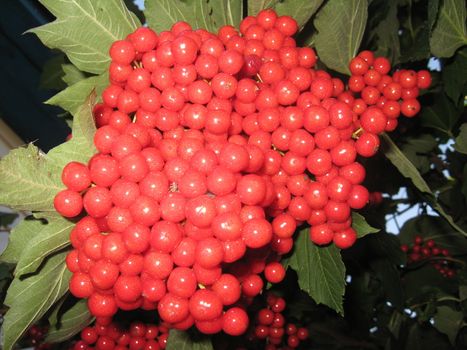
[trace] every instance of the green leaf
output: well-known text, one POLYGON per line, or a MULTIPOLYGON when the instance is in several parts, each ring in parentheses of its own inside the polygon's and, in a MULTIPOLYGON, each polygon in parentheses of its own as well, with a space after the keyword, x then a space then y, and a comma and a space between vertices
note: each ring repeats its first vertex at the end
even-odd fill
POLYGON ((213 348, 210 338, 204 336, 200 339, 196 339, 190 336, 188 332, 171 329, 169 335, 167 343, 166 350, 212 350, 213 348))
POLYGON ((210 0, 208 3, 210 11, 212 18, 213 25, 213 29, 217 31, 221 26, 226 25, 231 25, 238 29, 243 16, 243 0, 210 0))
POLYGON ((453 102, 457 106, 459 103, 461 98, 463 98, 463 91, 467 91, 467 47, 458 51, 454 57, 451 63, 447 64, 443 67, 442 73, 442 77, 444 88, 446 94, 453 102))
POLYGON ((375 55, 388 57, 393 64, 398 62, 400 57, 399 23, 397 15, 398 15, 398 6, 396 1, 392 1, 387 3, 389 7, 385 17, 381 20, 371 32, 370 35, 374 35, 376 37, 377 49, 375 55))
POLYGON ((68 285, 71 274, 67 269, 65 262, 66 252, 62 252, 49 258, 38 273, 23 279, 15 278, 9 287, 5 301, 5 303, 9 308, 4 317, 3 330, 3 350, 11 350, 19 339, 27 330, 30 326, 36 322, 48 311, 50 307, 62 297, 68 289, 68 285))
POLYGON ((379 232, 380 230, 369 225, 366 221, 364 217, 360 214, 356 212, 352 212, 352 227, 357 233, 358 238, 361 238, 369 234, 379 232))
POLYGON ((428 185, 420 174, 416 168, 402 152, 387 134, 383 133, 381 136, 382 142, 383 140, 385 146, 385 150, 384 154, 396 167, 402 175, 410 179, 417 189, 425 193, 432 194, 431 190, 428 185))
POLYGON ((385 155, 399 171, 404 176, 410 179, 414 186, 420 191, 426 194, 427 200, 431 204, 432 208, 436 211, 456 230, 463 235, 467 237, 467 233, 460 227, 456 224, 451 216, 447 214, 438 202, 430 188, 416 168, 397 146, 387 134, 383 133, 381 137, 384 144, 384 153, 385 155))
POLYGON ((349 74, 348 65, 350 61, 357 53, 364 33, 367 20, 368 10, 368 5, 367 0, 349 0, 345 1, 337 0, 329 0, 321 9, 314 20, 314 24, 317 30, 314 40, 320 60, 325 63, 327 67, 344 74, 349 74))
POLYGON ((435 56, 442 57, 449 57, 453 56, 456 50, 467 43, 467 30, 466 25, 467 17, 466 4, 464 0, 444 0, 441 4, 438 19, 433 28, 430 40, 430 45, 431 51, 435 56))
POLYGON ((452 138, 452 130, 460 116, 460 114, 457 110, 455 105, 451 101, 445 94, 436 94, 433 100, 433 104, 429 106, 425 106, 422 110, 419 117, 421 122, 423 126, 432 128, 440 131, 445 133, 452 138))
POLYGON ((417 323, 413 323, 411 327, 410 328, 405 346, 405 350, 421 350, 422 348, 420 341, 421 336, 420 331, 420 327, 417 323))
POLYGON ((26 147, 13 150, 0 161, 0 204, 19 210, 38 211, 54 211, 53 203, 53 199, 56 193, 62 189, 59 183, 55 182, 48 170, 46 157, 34 144, 30 144, 26 147))
POLYGON ((9 240, 8 244, 6 248, 0 257, 0 261, 13 264, 17 263, 22 253, 27 247, 31 238, 35 235, 40 224, 38 220, 24 219, 9 233, 9 240))
POLYGON ((69 237, 70 232, 75 224, 58 215, 48 217, 47 223, 44 223, 40 220, 31 221, 34 222, 34 234, 28 237, 28 244, 23 249, 15 270, 15 276, 19 277, 25 274, 31 273, 36 271, 46 257, 64 248, 70 244, 69 237))
POLYGON ((72 64, 63 64, 61 67, 64 73, 64 74, 61 79, 65 82, 67 86, 69 86, 73 85, 82 80, 86 78, 86 75, 72 64))
POLYGON ((434 327, 439 331, 447 335, 452 345, 454 346, 457 335, 462 325, 463 319, 463 313, 459 311, 455 310, 450 307, 446 306, 438 306, 436 314, 434 317, 434 327))
POLYGON ((29 218, 26 218, 21 221, 10 233, 8 237, 8 244, 0 257, 0 261, 12 264, 17 264, 24 250, 26 250, 32 237, 39 231, 41 230, 43 225, 41 221, 29 218))
POLYGON ((343 297, 345 289, 345 267, 342 261, 339 250, 333 245, 326 247, 318 247, 309 240, 308 229, 300 230, 294 246, 294 250, 287 263, 291 268, 297 272, 299 285, 301 289, 308 293, 318 304, 322 303, 328 306, 343 315, 343 297))
POLYGON ((404 154, 414 165, 421 174, 427 173, 431 168, 430 153, 436 150, 438 145, 437 141, 432 135, 428 134, 423 134, 410 138, 405 144, 401 146, 401 149, 404 154))
POLYGON ((213 31, 213 20, 209 13, 208 0, 191 0, 187 1, 177 0, 145 0, 145 16, 150 27, 158 32, 169 30, 177 21, 184 21, 190 24, 194 29, 203 28, 210 31, 213 31))
POLYGON ((401 284, 401 278, 400 273, 397 267, 390 260, 384 259, 375 259, 370 261, 370 265, 373 271, 375 271, 377 276, 380 281, 387 299, 398 309, 402 308, 404 304, 403 294, 401 284))
POLYGON ((41 89, 61 90, 67 88, 62 79, 64 73, 62 69, 65 59, 64 54, 59 54, 47 60, 43 66, 42 71, 40 78, 39 87, 41 89))
POLYGON ((86 100, 94 88, 99 96, 108 84, 108 74, 103 74, 98 76, 94 76, 80 80, 54 96, 45 102, 45 103, 61 107, 63 109, 74 115, 80 107, 86 100))
POLYGON ((400 249, 401 243, 399 239, 401 235, 395 236, 397 235, 389 234, 381 231, 378 235, 370 235, 366 241, 368 245, 368 249, 376 258, 389 260, 394 265, 399 266, 405 264, 407 255, 400 249))
POLYGON ((320 7, 323 3, 324 0, 310 0, 306 1, 300 0, 286 0, 280 1, 274 7, 278 15, 286 15, 290 16, 296 20, 299 28, 303 28, 303 27, 308 21, 316 12, 320 7))
POLYGON ((94 93, 87 96, 87 100, 78 110, 75 114, 73 121, 72 135, 72 139, 50 150, 47 155, 49 169, 52 174, 57 177, 57 181, 60 181, 61 171, 66 164, 71 161, 77 161, 87 163, 88 161, 96 152, 93 140, 96 129, 92 113, 92 108, 94 104, 95 95, 94 93))
POLYGON ((248 2, 248 16, 256 16, 258 12, 259 12, 264 9, 270 8, 274 8, 275 6, 280 0, 251 0, 249 1, 248 2))
POLYGON ((66 310, 63 310, 64 306, 61 306, 59 312, 58 321, 56 324, 52 324, 46 337, 44 342, 53 343, 58 343, 69 339, 78 333, 92 322, 93 318, 88 309, 86 299, 80 299, 70 308, 66 310))
POLYGON ((65 53, 73 64, 82 71, 99 74, 106 70, 110 61, 108 51, 112 43, 117 40, 123 39, 141 25, 135 16, 130 13, 122 0, 68 0, 64 1, 48 0, 39 0, 56 18, 55 21, 30 30, 30 32, 35 33, 46 46, 59 49, 65 53))
POLYGON ((467 154, 467 123, 463 123, 460 127, 460 131, 458 135, 455 140, 456 142, 454 146, 456 150, 457 151, 464 154, 467 154))

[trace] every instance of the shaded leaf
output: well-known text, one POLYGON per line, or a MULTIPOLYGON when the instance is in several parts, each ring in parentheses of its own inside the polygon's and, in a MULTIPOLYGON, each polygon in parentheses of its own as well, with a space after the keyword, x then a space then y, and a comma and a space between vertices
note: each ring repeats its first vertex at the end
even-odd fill
POLYGON ((344 74, 349 74, 348 65, 350 61, 357 53, 362 39, 366 24, 367 18, 368 4, 366 0, 349 0, 345 1, 337 0, 330 0, 321 8, 314 21, 317 32, 314 37, 314 41, 320 60, 325 63, 327 67, 344 74))
POLYGON ((312 299, 319 304, 325 304, 339 313, 343 315, 343 297, 345 289, 345 267, 342 261, 339 250, 333 245, 325 247, 318 247, 309 240, 308 229, 300 231, 295 243, 293 252, 287 262, 288 266, 297 272, 299 285, 301 289, 308 293, 312 299))
POLYGON ((427 200, 431 205, 433 209, 439 213, 453 228, 463 235, 467 237, 467 233, 461 227, 456 224, 451 216, 445 212, 445 211, 438 202, 435 197, 430 188, 416 168, 391 139, 387 134, 383 133, 380 137, 384 143, 384 153, 385 155, 399 171, 402 175, 410 179, 414 186, 420 191, 426 194, 427 200))
POLYGON ((39 88, 42 89, 61 90, 66 88, 66 84, 63 82, 62 78, 64 74, 62 67, 63 63, 64 65, 65 58, 63 54, 59 54, 47 60, 43 66, 39 84, 39 88))
POLYGON ((280 1, 278 0, 255 0, 251 1, 248 1, 248 16, 256 16, 258 12, 259 12, 264 9, 270 8, 274 8, 274 6, 280 1))
POLYGON ((380 258, 388 259, 393 264, 399 266, 405 264, 406 258, 406 254, 400 249, 401 243, 398 236, 382 232, 380 234, 374 235, 369 236, 367 240, 368 246, 373 255, 380 258))
POLYGON ((444 86, 444 90, 446 94, 453 102, 457 106, 463 96, 463 92, 467 90, 467 47, 458 51, 454 57, 451 63, 447 64, 443 67, 442 73, 442 77, 444 86))
POLYGON ((467 123, 463 123, 460 128, 460 131, 458 136, 456 137, 455 142, 456 142, 454 146, 456 150, 457 151, 464 154, 467 154, 467 123))
POLYGON ((365 219, 362 215, 356 212, 352 212, 352 227, 357 233, 357 238, 361 238, 369 234, 379 232, 380 230, 369 225, 365 219))
POLYGON ((62 342, 69 339, 78 333, 92 322, 93 318, 88 309, 86 299, 80 299, 70 308, 66 310, 62 310, 63 306, 59 309, 61 313, 58 317, 58 321, 56 324, 52 324, 45 339, 45 342, 54 343, 62 342))
POLYGON ((449 100, 445 94, 437 94, 434 99, 433 104, 429 106, 425 106, 422 110, 419 117, 422 124, 424 126, 436 129, 447 134, 448 136, 452 136, 452 129, 455 125, 460 116, 457 110, 455 105, 449 100))
POLYGON ((374 55, 380 56, 384 56, 390 59, 393 64, 398 62, 400 57, 399 25, 399 21, 397 17, 398 11, 397 2, 394 1, 388 2, 389 8, 384 19, 380 21, 371 33, 376 36, 377 48, 374 55))
POLYGON ((422 348, 420 342, 420 328, 418 324, 414 322, 410 328, 409 332, 405 346, 405 350, 421 350, 422 348))
POLYGON ((440 0, 428 0, 428 23, 430 32, 430 34, 432 30, 434 25, 435 24, 438 17, 439 10, 440 0))
POLYGON ((48 217, 47 223, 44 223, 40 220, 34 220, 34 234, 29 236, 27 244, 22 251, 15 270, 15 276, 19 277, 25 274, 31 273, 36 271, 46 257, 64 248, 70 244, 69 238, 69 234, 74 225, 74 223, 58 215, 48 217))
POLYGON ((462 312, 455 310, 450 307, 446 306, 438 306, 437 311, 434 317, 434 327, 439 331, 447 335, 452 345, 454 345, 458 332, 461 327, 462 323, 464 317, 462 312))
POLYGON ((404 303, 403 293, 401 285, 400 273, 396 266, 386 259, 377 259, 371 261, 370 265, 373 271, 375 271, 377 276, 381 283, 385 294, 387 298, 397 309, 401 309, 403 307, 404 303))
POLYGON ((66 252, 62 252, 50 257, 42 267, 39 273, 27 277, 23 279, 15 278, 9 287, 5 301, 5 303, 9 308, 4 317, 3 330, 3 350, 11 350, 21 336, 26 332, 29 327, 40 319, 50 308, 55 303, 66 293, 71 273, 67 270, 65 262, 66 252))
POLYGON ((285 0, 277 2, 274 8, 278 15, 286 15, 290 16, 296 20, 298 24, 299 29, 303 27, 308 21, 316 12, 320 7, 323 4, 324 0, 310 0, 306 1, 300 0, 285 0))
POLYGON ((467 19, 466 2, 463 0, 442 0, 440 8, 438 18, 434 26, 431 34, 430 43, 431 52, 436 56, 441 57, 449 57, 453 56, 456 50, 467 43, 467 32, 466 23, 467 19))
POLYGON ((41 211, 54 211, 53 203, 53 199, 56 193, 63 188, 50 175, 46 157, 34 144, 30 144, 26 147, 13 150, 0 161, 0 203, 7 206, 18 210, 41 211))
POLYGON ((166 350, 212 350, 213 348, 210 338, 206 336, 203 336, 199 339, 190 336, 188 332, 171 329, 169 335, 167 342, 166 350))
POLYGON ((61 79, 65 82, 67 86, 69 86, 73 85, 82 80, 86 78, 86 75, 77 68, 72 64, 63 64, 61 68, 62 68, 64 74, 61 79))
POLYGON ((35 33, 46 46, 59 49, 65 53, 73 64, 82 71, 99 74, 106 70, 110 61, 108 51, 112 43, 117 40, 123 39, 141 25, 135 16, 130 13, 122 0, 65 0, 61 1, 51 0, 39 0, 56 18, 55 21, 30 30, 29 32, 35 33))
POLYGON ((45 103, 61 107, 63 109, 74 115, 80 107, 87 99, 93 89, 95 89, 98 96, 108 84, 108 74, 103 74, 98 76, 94 76, 80 80, 54 96, 45 102, 45 103))
POLYGON ((384 154, 396 167, 402 175, 410 179, 418 190, 425 193, 432 194, 431 190, 428 185, 415 167, 407 158, 387 134, 383 133, 381 136, 382 141, 384 141, 385 146, 385 150, 384 154))
POLYGON ((209 8, 209 12, 211 13, 213 25, 213 29, 217 32, 220 27, 224 25, 231 25, 238 29, 243 16, 243 0, 209 0, 208 4, 209 8))
POLYGON ((24 219, 14 228, 13 228, 9 235, 9 240, 8 244, 6 248, 0 257, 0 261, 8 263, 16 264, 18 261, 22 253, 27 247, 31 239, 41 228, 42 223, 38 220, 24 219))
POLYGON ((188 1, 176 0, 145 0, 145 8, 144 12, 147 22, 150 27, 158 32, 168 30, 178 21, 184 21, 190 24, 194 29, 203 28, 210 31, 213 31, 213 22, 209 12, 208 0, 192 0, 188 1))

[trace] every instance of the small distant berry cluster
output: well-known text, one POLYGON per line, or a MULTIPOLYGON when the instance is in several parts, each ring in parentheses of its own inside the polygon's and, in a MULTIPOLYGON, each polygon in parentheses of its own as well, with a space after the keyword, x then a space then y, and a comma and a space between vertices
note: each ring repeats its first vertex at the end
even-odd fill
POLYGON ((443 257, 450 258, 451 256, 448 249, 438 247, 435 241, 431 239, 426 241, 425 242, 421 236, 416 236, 412 246, 406 245, 401 245, 401 250, 407 254, 407 263, 408 265, 430 259, 430 263, 445 277, 450 278, 454 277, 456 271, 452 264, 453 263, 446 259, 441 258, 443 257))
POLYGON ((124 350, 128 349, 137 350, 156 350, 165 349, 169 333, 169 329, 163 325, 147 324, 140 322, 133 322, 126 330, 109 318, 97 318, 94 325, 85 328, 81 331, 80 338, 69 350, 88 350, 92 349, 103 350, 124 350))
POLYGON ((240 302, 260 294, 264 284, 262 276, 271 283, 281 282, 286 272, 278 260, 292 249, 294 232, 299 225, 310 224, 310 239, 317 245, 333 244, 343 249, 354 245, 357 235, 351 224, 351 210, 363 208, 369 200, 368 190, 362 184, 366 170, 357 160, 357 156, 369 157, 375 154, 379 145, 378 133, 394 129, 399 113, 392 104, 399 102, 395 95, 368 94, 376 87, 400 84, 403 101, 412 101, 416 90, 429 86, 429 72, 409 73, 399 71, 391 78, 389 61, 364 50, 350 65, 352 76, 347 91, 343 82, 324 71, 313 69, 317 59, 313 48, 297 47, 293 36, 298 28, 296 21, 288 16, 279 16, 272 10, 263 10, 255 17, 245 17, 238 32, 233 26, 223 26, 216 35, 181 22, 158 34, 146 27, 138 28, 125 39, 114 42, 110 49, 109 85, 102 93, 102 102, 94 107, 94 115, 97 127, 93 142, 98 152, 87 163, 71 162, 63 168, 62 181, 66 188, 58 193, 54 200, 55 209, 66 218, 81 218, 69 236, 73 247, 67 258, 67 265, 72 274, 70 290, 76 297, 88 299, 88 306, 93 316, 108 317, 120 310, 157 310, 163 321, 178 329, 187 329, 194 325, 202 332, 210 334, 222 331, 231 335, 240 335, 248 328, 248 317, 240 302), (355 83, 362 76, 362 90, 357 89, 355 83), (407 89, 411 89, 411 99, 407 99, 407 89))
POLYGON ((36 324, 30 327, 25 336, 25 338, 28 342, 29 344, 27 345, 31 345, 33 346, 35 350, 42 350, 51 349, 52 345, 49 343, 44 342, 45 336, 47 333, 47 327, 43 327, 36 324))
POLYGON ((283 350, 296 348, 309 337, 309 333, 307 329, 303 327, 298 327, 292 323, 288 323, 283 315, 283 312, 286 307, 286 302, 283 298, 275 296, 274 294, 269 294, 267 297, 267 306, 259 311, 256 318, 255 328, 253 330, 252 338, 254 339, 266 341, 266 345, 263 349, 270 350, 282 349, 283 350))

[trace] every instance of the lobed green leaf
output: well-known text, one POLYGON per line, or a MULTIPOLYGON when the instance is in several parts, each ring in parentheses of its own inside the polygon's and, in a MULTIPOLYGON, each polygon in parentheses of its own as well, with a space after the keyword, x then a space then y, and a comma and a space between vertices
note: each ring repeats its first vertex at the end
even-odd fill
POLYGON ((443 0, 439 10, 438 18, 433 28, 430 39, 430 47, 433 54, 438 57, 449 57, 453 56, 457 49, 467 44, 467 29, 466 25, 467 21, 467 17, 466 2, 463 0, 443 0))
POLYGON ((108 50, 114 41, 123 39, 141 25, 139 21, 126 7, 122 0, 39 0, 56 18, 55 21, 30 30, 29 32, 35 33, 46 46, 59 49, 64 52, 75 66, 82 71, 98 74, 103 73, 107 68, 110 61, 108 50))
POLYGON ((318 247, 309 240, 308 228, 300 231, 294 245, 294 250, 287 262, 288 266, 297 272, 299 285, 301 289, 308 293, 311 298, 319 304, 325 304, 343 316, 344 311, 343 306, 343 297, 345 290, 345 268, 340 255, 340 250, 333 245, 325 247, 318 247))
POLYGON ((349 74, 349 70, 348 65, 351 59, 356 56, 365 30, 368 13, 368 4, 367 0, 349 0, 345 1, 337 0, 329 0, 321 9, 318 13, 314 21, 317 32, 314 37, 314 41, 320 60, 328 67, 340 73, 349 74))

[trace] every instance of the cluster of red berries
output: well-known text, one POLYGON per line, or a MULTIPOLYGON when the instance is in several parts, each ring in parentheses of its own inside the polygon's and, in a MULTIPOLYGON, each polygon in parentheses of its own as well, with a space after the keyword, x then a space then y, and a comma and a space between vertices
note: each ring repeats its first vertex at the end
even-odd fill
POLYGON ((169 333, 169 328, 163 325, 147 324, 140 322, 133 322, 126 330, 109 318, 101 318, 97 317, 94 325, 85 328, 81 331, 80 340, 73 345, 70 350, 88 350, 92 349, 105 350, 124 350, 128 349, 135 350, 156 350, 165 349, 169 333))
POLYGON ((301 342, 305 340, 309 337, 309 333, 307 329, 303 327, 298 327, 293 323, 287 323, 283 314, 282 314, 286 307, 286 303, 284 299, 271 294, 267 295, 267 306, 259 311, 256 318, 256 323, 252 334, 252 338, 258 340, 265 340, 266 342, 265 350, 273 350, 280 349, 285 350, 297 348, 301 342))
POLYGON ((431 239, 426 241, 420 236, 416 236, 412 246, 406 245, 405 244, 401 246, 401 250, 405 253, 407 253, 407 263, 408 265, 426 260, 430 260, 430 262, 441 275, 448 278, 454 277, 456 272, 450 261, 446 259, 442 259, 443 257, 450 258, 451 256, 448 249, 438 247, 435 241, 431 239))
MULTIPOLYGON (((368 202, 369 192, 362 186, 366 170, 355 160, 358 154, 366 157, 374 154, 379 143, 377 134, 391 128, 393 123, 384 108, 386 96, 373 103, 361 91, 362 99, 356 98, 357 89, 346 90, 342 81, 321 70, 315 70, 316 56, 311 48, 297 48, 293 37, 298 28, 294 19, 278 15, 270 9, 242 20, 239 32, 231 26, 223 26, 216 36, 202 29, 194 30, 183 21, 158 35, 144 26, 111 46, 110 84, 102 93, 102 103, 95 106, 94 113, 97 126, 94 143, 98 153, 86 164, 71 161, 62 171, 62 182, 68 188, 55 195, 55 209, 65 217, 74 218, 86 212, 69 236, 73 247, 67 258, 67 266, 73 274, 70 284, 71 294, 88 300, 89 309, 94 316, 109 317, 119 310, 157 309, 162 320, 179 329, 186 329, 194 325, 204 333, 225 332, 232 335, 242 334, 248 328, 248 316, 238 302, 258 295, 263 287, 262 273, 270 283, 279 283, 286 272, 277 259, 293 248, 293 235, 298 225, 309 223, 311 240, 318 245, 333 243, 340 248, 348 248, 356 241, 356 233, 351 226, 351 209, 360 209, 368 202)), ((390 62, 365 51, 357 58, 364 61, 358 71, 365 77, 371 71, 389 78, 390 62)), ((418 73, 416 83, 426 82, 429 77, 418 73)), ((373 80, 364 78, 364 84, 371 86, 376 80, 376 73, 373 80)), ((406 81, 405 75, 399 72, 398 81, 406 81)), ((352 60, 351 70, 354 74, 356 63, 352 60)))

